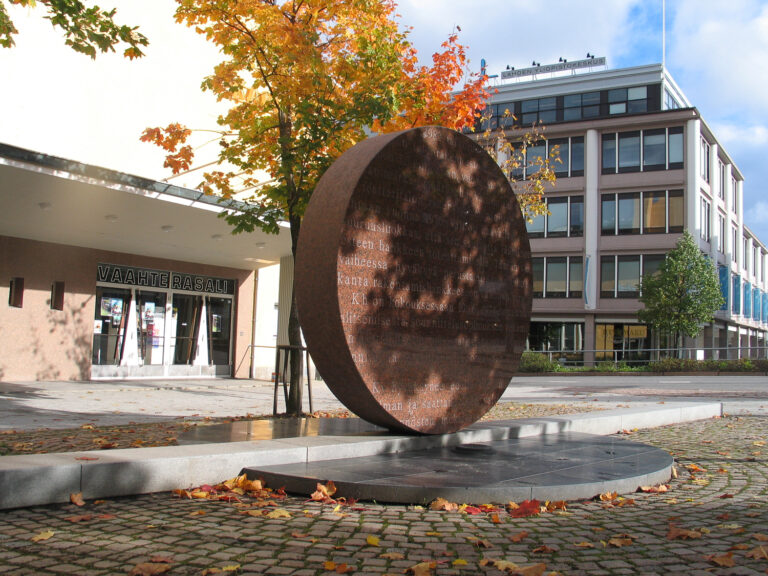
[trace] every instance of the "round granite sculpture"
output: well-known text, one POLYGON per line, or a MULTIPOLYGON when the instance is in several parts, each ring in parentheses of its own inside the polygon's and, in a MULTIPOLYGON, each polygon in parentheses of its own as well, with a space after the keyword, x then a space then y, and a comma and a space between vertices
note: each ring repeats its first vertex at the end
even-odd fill
POLYGON ((343 154, 327 171, 317 186, 303 220, 295 268, 298 310, 310 354, 327 385, 342 403, 361 418, 396 431, 436 434, 456 431, 476 421, 498 401, 518 365, 528 331, 531 305, 530 249, 523 217, 513 191, 498 165, 472 139, 445 128, 425 127, 367 139, 343 154))

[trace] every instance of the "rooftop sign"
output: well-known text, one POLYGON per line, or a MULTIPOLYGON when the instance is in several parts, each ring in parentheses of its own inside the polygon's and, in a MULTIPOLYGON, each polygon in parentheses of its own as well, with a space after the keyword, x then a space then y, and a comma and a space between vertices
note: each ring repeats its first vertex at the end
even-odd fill
POLYGON ((541 65, 517 70, 513 69, 509 70, 505 70, 501 72, 501 79, 511 79, 545 73, 550 73, 587 68, 606 65, 606 57, 600 57, 598 58, 591 58, 569 62, 561 62, 553 64, 541 66, 541 65))

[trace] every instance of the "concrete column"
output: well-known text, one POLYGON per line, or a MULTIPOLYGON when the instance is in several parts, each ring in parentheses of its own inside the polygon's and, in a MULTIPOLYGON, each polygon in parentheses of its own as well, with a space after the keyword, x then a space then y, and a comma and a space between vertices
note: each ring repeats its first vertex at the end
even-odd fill
POLYGON ((696 238, 701 237, 697 218, 699 207, 700 149, 701 132, 699 119, 688 120, 685 131, 686 137, 685 149, 686 171, 686 182, 684 191, 685 213, 684 227, 696 238))
MULTIPOLYGON (((599 177, 600 148, 598 131, 591 129, 586 131, 585 142, 585 184, 584 217, 585 250, 584 259, 584 302, 586 310, 594 310, 597 304, 599 255, 598 248, 600 227, 599 177)), ((586 347, 592 349, 594 345, 586 347)))

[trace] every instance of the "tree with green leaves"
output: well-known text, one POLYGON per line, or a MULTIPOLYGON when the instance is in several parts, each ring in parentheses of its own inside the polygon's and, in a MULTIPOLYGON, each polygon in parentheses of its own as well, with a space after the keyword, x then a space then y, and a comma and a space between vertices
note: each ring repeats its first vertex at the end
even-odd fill
MULTIPOLYGON (((103 52, 114 51, 116 45, 126 45, 123 56, 132 59, 144 56, 140 48, 149 44, 147 38, 137 31, 137 27, 117 24, 114 20, 116 9, 105 11, 98 6, 87 7, 79 0, 9 0, 11 4, 27 7, 34 7, 39 4, 45 7, 48 14, 44 17, 51 21, 52 26, 60 28, 64 32, 66 44, 76 51, 95 58, 98 51, 103 52)), ((0 47, 10 48, 15 45, 14 37, 18 32, 8 13, 4 0, 0 0, 0 47)))
POLYGON ((710 258, 701 251, 690 234, 686 230, 677 243, 674 249, 670 251, 656 273, 643 276, 640 287, 642 295, 639 300, 646 306, 638 312, 638 318, 660 332, 674 335, 678 353, 682 352, 683 336, 696 337, 705 324, 713 320, 715 312, 720 309, 724 302, 717 273, 710 258))

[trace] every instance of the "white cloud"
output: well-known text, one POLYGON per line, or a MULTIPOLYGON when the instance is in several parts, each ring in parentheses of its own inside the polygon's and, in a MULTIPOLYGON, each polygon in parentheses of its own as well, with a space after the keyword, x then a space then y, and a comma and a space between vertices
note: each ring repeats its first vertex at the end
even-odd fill
POLYGON ((724 143, 726 147, 732 145, 740 147, 747 146, 764 146, 768 141, 768 127, 761 125, 755 125, 749 126, 738 124, 716 122, 712 124, 712 129, 717 135, 720 142, 724 143))
POLYGON ((760 223, 768 221, 768 201, 763 201, 761 200, 745 208, 745 221, 760 223))

